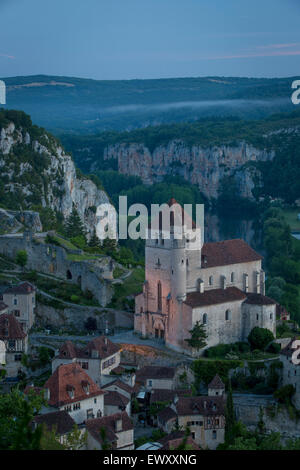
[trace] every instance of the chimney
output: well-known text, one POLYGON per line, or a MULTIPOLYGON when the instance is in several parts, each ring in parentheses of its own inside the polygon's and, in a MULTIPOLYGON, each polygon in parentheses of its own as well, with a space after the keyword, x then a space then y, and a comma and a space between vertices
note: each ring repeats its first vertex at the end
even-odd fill
POLYGON ((121 432, 122 430, 122 418, 120 417, 116 419, 115 424, 115 431, 117 432, 121 432))

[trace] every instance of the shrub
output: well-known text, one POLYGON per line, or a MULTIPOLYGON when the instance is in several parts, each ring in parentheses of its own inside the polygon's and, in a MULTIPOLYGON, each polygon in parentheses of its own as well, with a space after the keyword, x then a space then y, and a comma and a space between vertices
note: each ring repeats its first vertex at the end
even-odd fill
POLYGON ((259 350, 264 350, 269 343, 274 340, 274 336, 272 332, 266 328, 254 327, 250 333, 248 337, 248 340, 250 344, 252 349, 254 350, 258 349, 259 350))
POLYGON ((78 303, 80 299, 81 298, 77 295, 73 294, 70 298, 71 302, 76 303, 78 303))

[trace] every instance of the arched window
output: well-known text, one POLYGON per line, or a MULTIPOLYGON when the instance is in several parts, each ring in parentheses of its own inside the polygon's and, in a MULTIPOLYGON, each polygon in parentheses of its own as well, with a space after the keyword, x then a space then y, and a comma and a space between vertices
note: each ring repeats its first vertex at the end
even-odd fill
POLYGON ((209 285, 212 286, 213 284, 213 276, 210 276, 209 279, 209 285))
POLYGON ((225 314, 225 318, 226 322, 227 320, 231 320, 231 311, 230 310, 226 310, 225 314))
POLYGON ((160 280, 157 285, 157 302, 158 310, 161 311, 162 307, 162 288, 160 280))
POLYGON ((207 324, 207 315, 205 312, 203 315, 203 324, 207 324))
POLYGON ((235 280, 235 274, 233 271, 231 274, 231 282, 232 284, 235 280))

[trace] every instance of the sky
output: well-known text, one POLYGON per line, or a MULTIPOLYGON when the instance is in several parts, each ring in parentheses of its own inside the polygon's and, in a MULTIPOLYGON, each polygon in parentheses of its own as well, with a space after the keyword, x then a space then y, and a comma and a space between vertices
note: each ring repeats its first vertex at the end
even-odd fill
POLYGON ((281 77, 300 75, 300 0, 61 0, 0 0, 0 77, 43 74, 111 80, 122 79, 212 76, 281 77))

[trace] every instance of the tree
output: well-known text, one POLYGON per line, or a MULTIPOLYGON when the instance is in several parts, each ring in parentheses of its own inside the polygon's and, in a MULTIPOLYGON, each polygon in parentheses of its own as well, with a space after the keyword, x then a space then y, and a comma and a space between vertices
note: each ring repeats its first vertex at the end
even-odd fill
POLYGON ((75 205, 73 205, 72 211, 66 221, 65 228, 66 235, 70 238, 81 236, 85 238, 85 231, 84 226, 81 220, 75 205))
POLYGON ((274 392, 274 397, 281 403, 286 404, 290 404, 291 402, 292 396, 295 394, 296 390, 294 386, 290 384, 286 384, 288 385, 283 386, 274 392))
POLYGON ((235 417, 234 406, 233 402, 232 391, 231 381, 229 378, 228 389, 225 411, 225 442, 231 442, 233 438, 233 433, 235 422, 236 422, 235 417))
POLYGON ((264 435, 266 431, 266 427, 265 425, 264 418, 263 420, 264 414, 263 407, 261 406, 260 405, 259 418, 257 425, 257 431, 259 435, 264 435))
POLYGON ((27 251, 25 250, 20 250, 17 252, 16 259, 16 263, 22 267, 23 269, 26 266, 28 258, 27 251))
POLYGON ((101 427, 100 430, 100 435, 102 443, 101 446, 103 451, 104 450, 110 450, 112 448, 112 444, 108 441, 106 428, 105 427, 101 427))
POLYGON ((267 346, 268 344, 274 340, 274 336, 272 332, 266 328, 254 327, 251 331, 248 337, 248 340, 253 350, 255 349, 264 350, 267 346))
POLYGON ((205 326, 199 321, 197 321, 192 330, 189 331, 191 337, 185 340, 189 345, 189 346, 198 350, 199 350, 205 347, 206 345, 207 334, 205 330, 205 326))
POLYGON ((96 248, 101 248, 101 245, 100 240, 97 235, 96 232, 95 228, 92 235, 92 237, 90 239, 89 244, 88 242, 89 247, 96 248))

